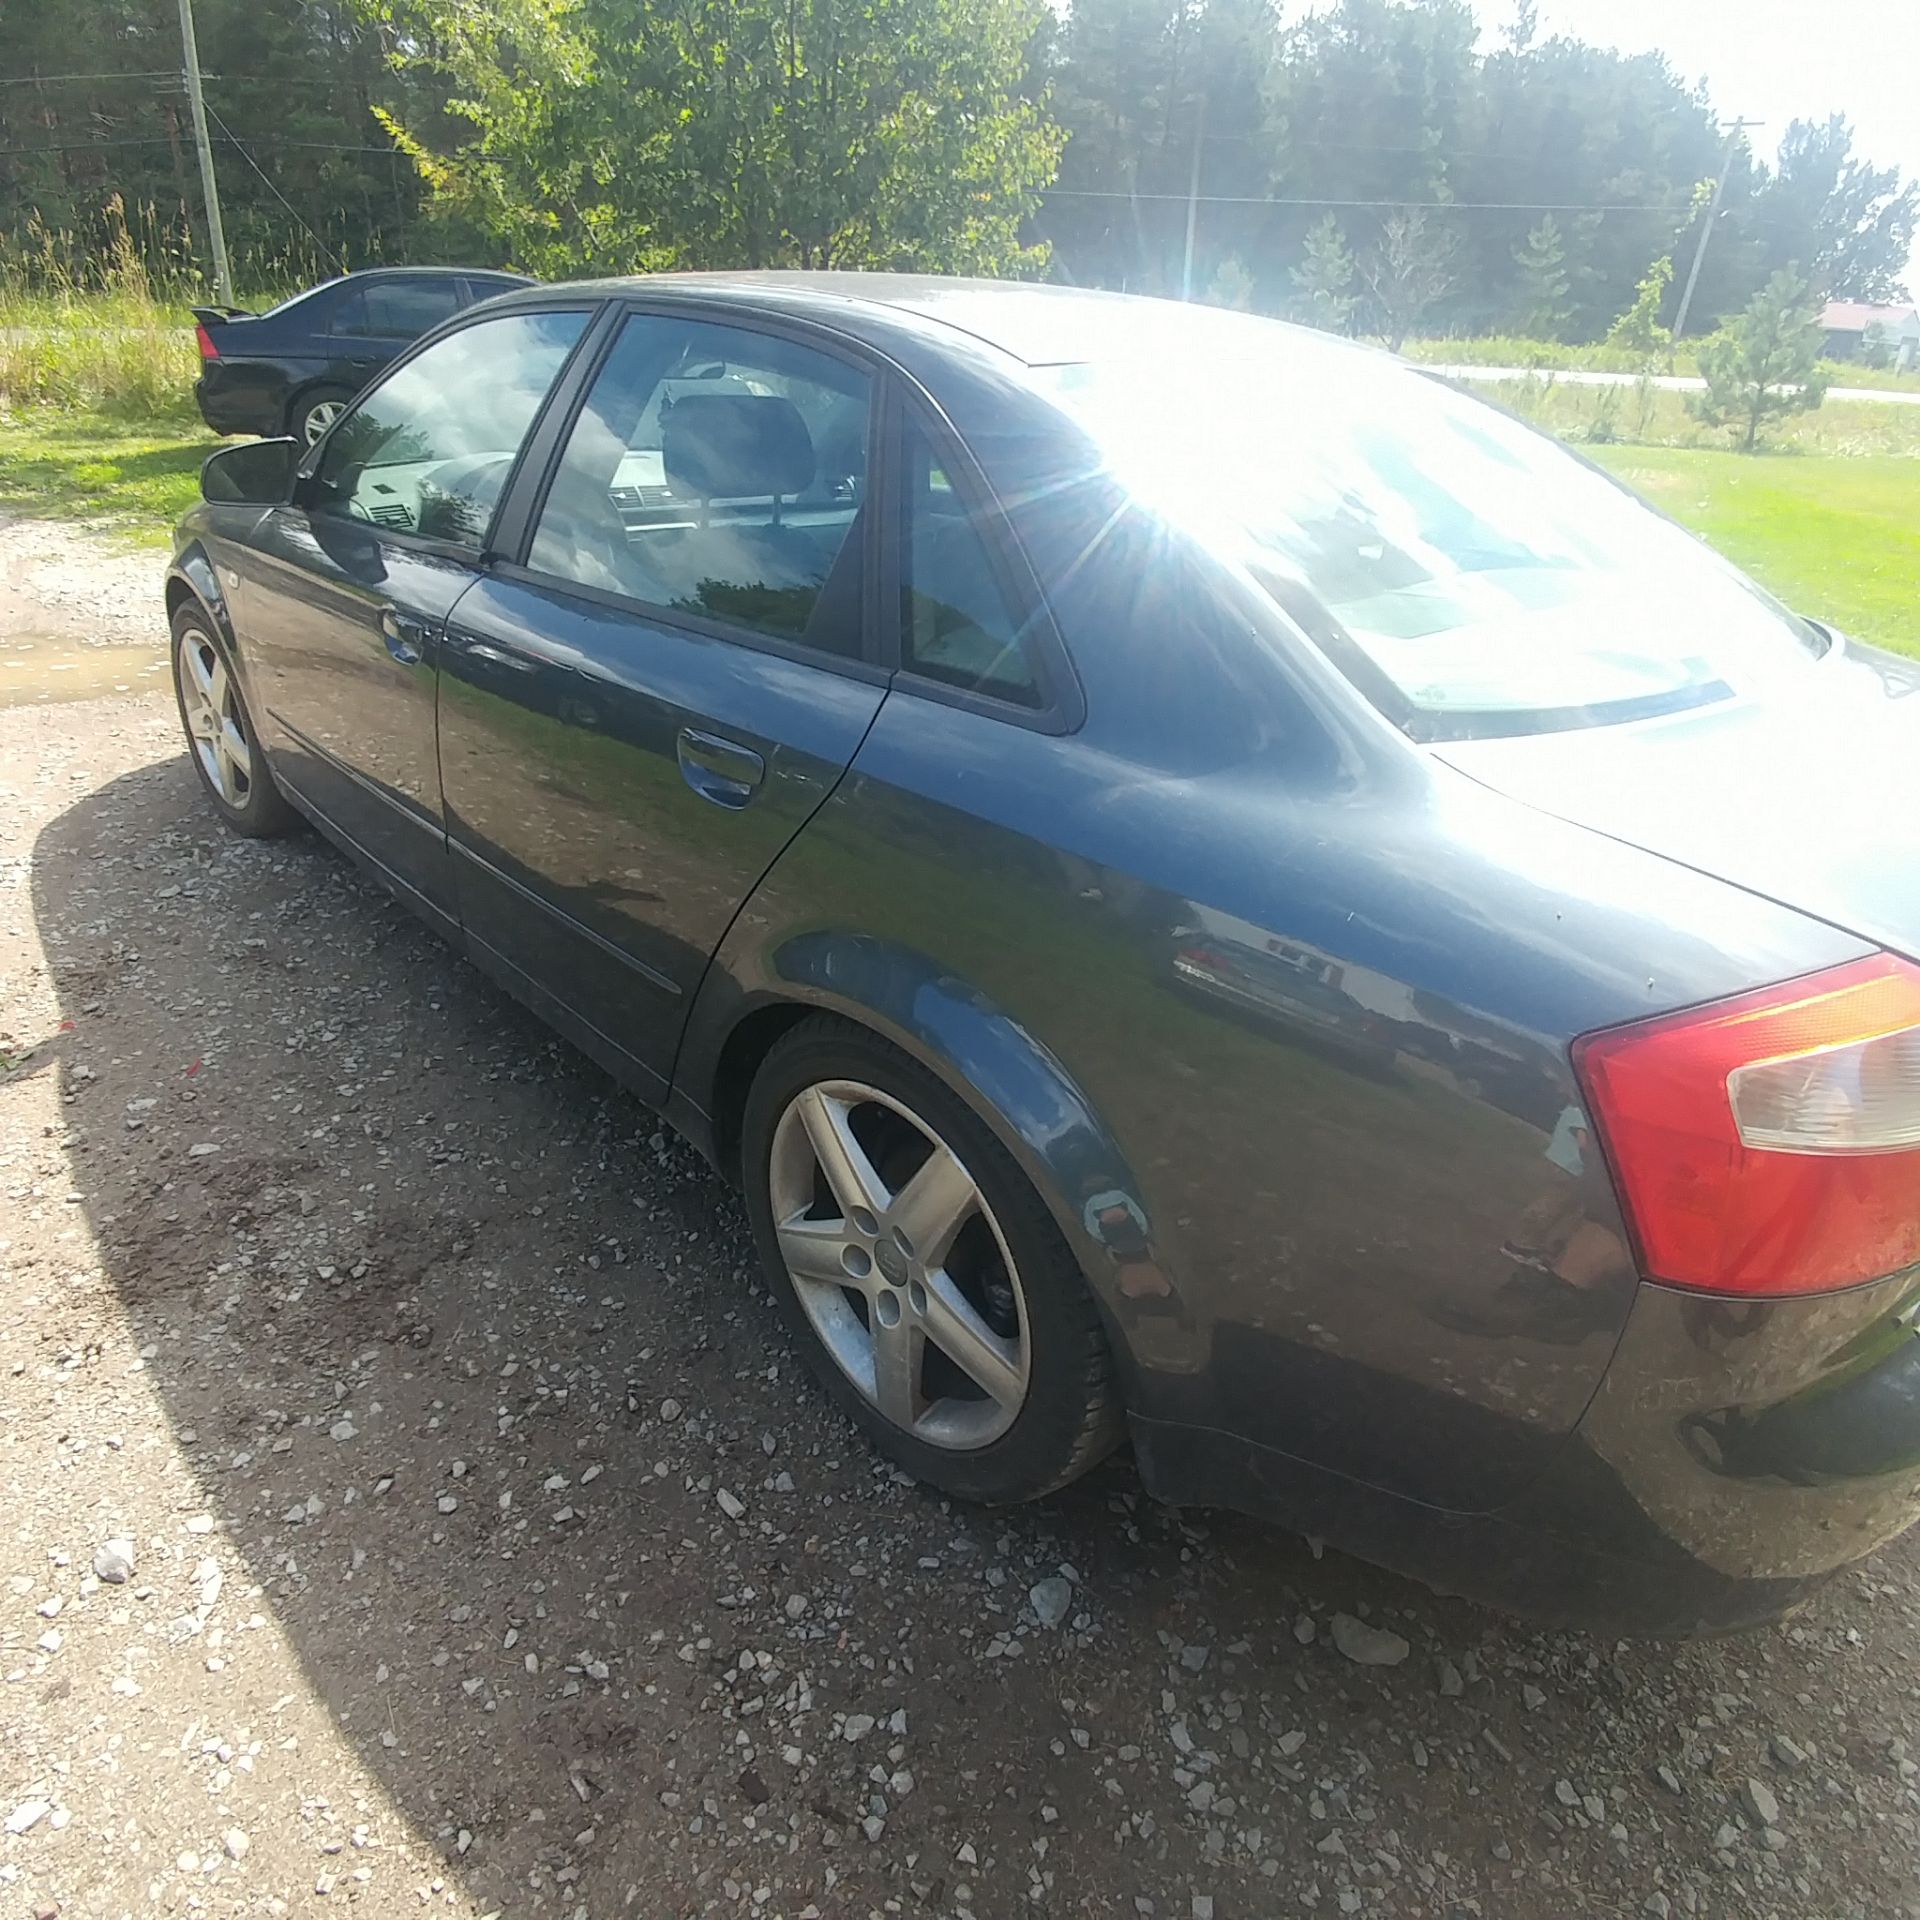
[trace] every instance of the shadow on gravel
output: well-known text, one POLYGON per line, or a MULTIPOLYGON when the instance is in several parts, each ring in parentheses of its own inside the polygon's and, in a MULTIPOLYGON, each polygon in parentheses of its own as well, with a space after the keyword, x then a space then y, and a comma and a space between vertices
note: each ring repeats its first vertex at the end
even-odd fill
MULTIPOLYGON (((772 1320, 733 1198, 688 1149, 311 836, 263 845, 225 837, 176 762, 113 780, 50 824, 35 847, 33 902, 71 1032, 56 1036, 86 1217, 206 1502, 334 1717, 399 1807, 481 1904, 519 1912, 801 1911, 1014 1911, 1050 1882, 1062 1910, 1185 1913, 1190 1889, 1244 1889, 1222 1915, 1351 1884, 1381 1910, 1442 1912, 1472 1896, 1503 1912, 1551 1847, 1559 1870, 1610 1843, 1581 1813, 1540 1828, 1540 1779, 1513 1806, 1512 1748, 1574 1774, 1631 1714, 1635 1669, 1575 1636, 1537 1634, 1242 1521, 1155 1509, 1123 1460, 1036 1509, 962 1510, 895 1479, 823 1405, 772 1320), (1326 1645, 1328 1616, 1363 1606, 1414 1644, 1398 1671, 1354 1667, 1326 1645), (1076 1587, 1065 1624, 1040 1628, 1026 1596, 1065 1564, 1076 1587), (1543 1715, 1522 1708, 1514 1667, 1569 1683, 1543 1715), (1346 1819, 1384 1823, 1336 1856, 1321 1842, 1346 1819)), ((230 1684, 246 1686, 246 1634, 227 1632, 230 1684)))

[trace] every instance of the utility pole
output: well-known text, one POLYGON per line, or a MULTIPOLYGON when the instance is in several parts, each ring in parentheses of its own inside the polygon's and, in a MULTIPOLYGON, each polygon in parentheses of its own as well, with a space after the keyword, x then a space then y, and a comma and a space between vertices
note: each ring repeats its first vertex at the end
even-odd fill
POLYGON ((179 0, 185 66, 184 77, 189 97, 213 262, 216 296, 222 305, 233 305, 233 293, 205 108, 192 12, 191 0, 179 0))
POLYGON ((1185 237, 1182 285, 1182 300, 1191 301, 1198 196, 1207 112, 1207 97, 1204 89, 1198 97, 1196 126, 1193 141, 1185 237))
POLYGON ((1728 141, 1722 165, 1685 285, 1671 337, 1677 345, 1684 332, 1707 249, 1714 230, 1742 130, 1765 124, 1755 120, 1737 119, 1727 127, 1728 141))

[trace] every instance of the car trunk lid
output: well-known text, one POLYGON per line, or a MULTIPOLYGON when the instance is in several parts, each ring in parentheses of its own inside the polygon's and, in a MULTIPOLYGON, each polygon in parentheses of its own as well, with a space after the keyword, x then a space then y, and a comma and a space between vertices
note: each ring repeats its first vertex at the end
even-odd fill
POLYGON ((1841 642, 1792 684, 1792 697, 1733 699, 1659 719, 1541 734, 1448 742, 1430 749, 1438 759, 1494 790, 1560 818, 1725 880, 1911 957, 1920 959, 1920 663, 1841 642))

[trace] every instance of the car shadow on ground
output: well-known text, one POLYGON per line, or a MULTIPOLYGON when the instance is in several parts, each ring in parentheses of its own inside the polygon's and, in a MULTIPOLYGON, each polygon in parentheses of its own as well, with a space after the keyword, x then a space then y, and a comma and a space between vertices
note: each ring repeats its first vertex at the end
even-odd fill
POLYGON ((770 1312, 734 1197, 683 1143, 312 837, 239 842, 211 820, 183 762, 112 779, 55 819, 35 845, 32 901, 65 1020, 34 1061, 61 1074, 84 1217, 204 1503, 365 1766, 478 1902, 512 1911, 662 1912, 769 1902, 765 1912, 952 1909, 963 1889, 982 1915, 1013 1911, 1040 1877, 1080 1901, 1192 1886, 1403 1885, 1411 1911, 1528 1882, 1534 1848, 1604 1849, 1607 1822, 1502 1785, 1522 1745, 1552 1774, 1577 1771, 1601 1726, 1618 1742, 1637 1688, 1711 1683, 1694 1650, 1635 1652, 1530 1629, 1232 1516, 1173 1513, 1146 1500, 1124 1456, 1049 1502, 1006 1513, 957 1508, 887 1471, 819 1397, 770 1312), (1331 1616, 1359 1612, 1412 1643, 1400 1668, 1359 1667, 1327 1645, 1331 1616), (1363 1806, 1392 1830, 1407 1878, 1323 1843, 1363 1806), (1058 1625, 1037 1619, 1031 1589, 1064 1576, 1071 1590, 1058 1625), (1539 1713, 1517 1674, 1563 1683, 1539 1713))

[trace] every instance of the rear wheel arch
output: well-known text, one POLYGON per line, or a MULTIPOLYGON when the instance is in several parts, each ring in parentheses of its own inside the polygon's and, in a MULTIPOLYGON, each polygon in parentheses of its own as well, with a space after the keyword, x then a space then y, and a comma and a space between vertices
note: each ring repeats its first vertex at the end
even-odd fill
POLYGON ((734 1015, 718 1034, 704 1034, 698 1007, 682 1055, 681 1089, 699 1103, 712 1129, 713 1158, 730 1179, 741 1179, 740 1148, 747 1097, 762 1064, 784 1034, 814 1015, 831 1014, 891 1045, 947 1086, 1014 1161, 1067 1243, 1107 1326, 1109 1341, 1133 1402, 1134 1348, 1128 1332, 1147 1282, 1157 1311, 1178 1310, 1177 1283, 1167 1277, 1145 1196, 1123 1153, 1063 1064, 1004 1011, 939 968, 932 958, 865 937, 810 935, 791 945, 807 949, 808 959, 789 951, 775 957, 784 976, 734 1015), (688 1074, 687 1062, 711 1058, 712 1068, 688 1074))

